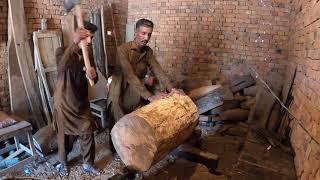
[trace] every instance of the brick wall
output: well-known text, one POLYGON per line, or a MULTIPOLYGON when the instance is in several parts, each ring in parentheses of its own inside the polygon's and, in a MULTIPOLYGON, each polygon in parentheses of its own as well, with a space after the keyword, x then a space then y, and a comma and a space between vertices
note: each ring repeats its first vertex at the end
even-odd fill
MULTIPOLYGON (((63 0, 24 0, 27 21, 28 23, 27 27, 30 34, 35 30, 40 29, 41 24, 41 17, 48 18, 48 29, 61 29, 61 18, 65 12, 63 6, 63 0)), ((106 27, 105 27, 107 31, 112 31, 111 15, 110 10, 107 5, 109 3, 112 5, 114 16, 116 35, 117 38, 120 43, 124 41, 125 35, 125 27, 127 15, 127 0, 88 0, 84 1, 81 1, 83 10, 86 15, 87 20, 89 12, 98 7, 105 5, 106 10, 107 8, 105 19, 106 23, 106 27)), ((114 60, 115 54, 114 55, 115 49, 115 43, 114 36, 106 36, 106 41, 107 49, 109 60, 114 60)))
POLYGON ((8 8, 7 5, 7 1, 0 1, 0 111, 8 111, 9 109, 9 98, 8 81, 6 59, 6 51, 7 31, 7 12, 8 8))
POLYGON ((128 23, 132 23, 141 18, 148 18, 154 21, 155 25, 154 31, 150 45, 154 48, 158 58, 164 69, 172 76, 176 78, 199 78, 213 80, 222 75, 227 77, 233 74, 248 72, 248 65, 257 68, 261 75, 265 76, 268 71, 282 71, 287 57, 287 44, 289 25, 289 14, 290 10, 286 0, 252 0, 248 1, 242 0, 216 0, 212 1, 204 0, 193 1, 189 0, 178 0, 174 1, 162 0, 153 0, 149 1, 137 0, 128 0, 128 23))
MULTIPOLYGON (((26 17, 27 26, 28 34, 31 39, 32 32, 40 29, 41 16, 48 19, 48 29, 61 29, 61 18, 64 13, 63 4, 63 0, 24 0, 25 13, 26 17)), ((104 4, 107 9, 105 19, 106 23, 105 27, 107 31, 112 31, 111 15, 110 10, 107 5, 109 3, 112 5, 114 17, 116 33, 117 38, 120 43, 124 41, 125 35, 125 26, 127 18, 127 0, 111 0, 107 1, 103 0, 87 0, 82 2, 83 11, 88 14, 88 12, 104 4)), ((7 12, 8 6, 7 1, 3 0, 0 3, 0 110, 4 110, 9 111, 9 94, 7 76, 6 64, 7 58, 6 53, 7 29, 7 19, 8 17, 7 12)), ((107 43, 108 60, 112 61, 115 56, 115 46, 114 35, 110 36, 107 36, 107 43)))
POLYGON ((296 154, 295 159, 296 168, 299 179, 307 180, 320 179, 320 145, 315 142, 320 142, 320 91, 320 37, 320 2, 316 0, 304 1, 292 0, 292 10, 290 23, 289 58, 290 63, 297 64, 297 74, 295 80, 293 91, 294 95, 294 101, 291 109, 298 118, 302 120, 302 125, 307 131, 305 131, 295 122, 290 123, 292 124, 291 142, 296 154), (311 137, 315 139, 313 141, 311 137))

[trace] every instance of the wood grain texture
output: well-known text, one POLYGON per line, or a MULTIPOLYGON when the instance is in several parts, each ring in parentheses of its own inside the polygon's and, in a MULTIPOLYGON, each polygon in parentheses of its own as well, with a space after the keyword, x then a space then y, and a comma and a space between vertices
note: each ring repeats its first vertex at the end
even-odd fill
POLYGON ((144 171, 150 168, 152 164, 160 160, 171 151, 186 140, 192 133, 198 122, 199 115, 196 106, 188 96, 174 93, 163 99, 155 101, 121 118, 112 129, 111 134, 113 143, 122 161, 129 167, 139 171, 144 171))
POLYGON ((11 29, 15 45, 16 53, 21 73, 24 86, 28 99, 31 111, 32 112, 34 121, 37 128, 41 128, 46 124, 42 116, 41 109, 40 95, 37 88, 36 75, 35 75, 31 53, 31 49, 28 41, 27 34, 24 9, 23 2, 19 1, 9 0, 8 2, 10 14, 9 15, 11 29))

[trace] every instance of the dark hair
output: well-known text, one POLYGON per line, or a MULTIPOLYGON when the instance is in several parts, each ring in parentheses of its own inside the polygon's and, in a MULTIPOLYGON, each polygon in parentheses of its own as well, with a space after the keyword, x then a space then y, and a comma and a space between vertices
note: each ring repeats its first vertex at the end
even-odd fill
POLYGON ((153 28, 154 26, 153 22, 151 20, 145 19, 141 19, 137 21, 136 24, 135 29, 137 29, 142 26, 147 27, 153 28))
POLYGON ((97 27, 97 26, 87 21, 84 21, 84 28, 88 30, 93 34, 95 33, 95 30, 96 32, 98 28, 97 27))

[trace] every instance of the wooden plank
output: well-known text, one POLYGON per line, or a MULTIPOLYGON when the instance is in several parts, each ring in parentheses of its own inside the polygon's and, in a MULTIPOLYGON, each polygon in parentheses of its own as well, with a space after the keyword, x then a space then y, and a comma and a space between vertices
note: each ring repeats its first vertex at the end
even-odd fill
MULTIPOLYGON (((252 75, 247 75, 249 76, 245 76, 241 78, 240 77, 241 82, 237 83, 236 84, 231 86, 231 91, 234 93, 239 91, 243 89, 253 85, 255 84, 255 80, 250 76, 252 75)), ((234 81, 233 83, 235 83, 234 81)))
POLYGON ((238 109, 230 109, 225 111, 220 114, 221 120, 226 121, 244 121, 248 119, 249 111, 247 110, 243 110, 245 109, 236 108, 238 109))
POLYGON ((230 85, 232 86, 236 86, 244 82, 249 81, 247 80, 252 78, 252 76, 250 74, 249 75, 237 76, 232 77, 230 80, 230 85))
POLYGON ((31 51, 27 38, 27 34, 24 9, 23 5, 23 1, 8 0, 9 8, 11 12, 10 14, 11 26, 16 49, 19 65, 21 71, 23 82, 26 92, 28 98, 31 111, 32 111, 33 117, 36 121, 36 125, 38 129, 45 125, 40 109, 41 110, 40 96, 37 88, 36 81, 36 76, 33 70, 31 51))
POLYGON ((294 174, 289 176, 287 175, 281 174, 280 172, 276 172, 273 170, 268 168, 256 166, 256 165, 246 161, 240 161, 234 165, 230 176, 231 176, 230 180, 297 180, 297 179, 294 174))
POLYGON ((241 103, 241 108, 244 109, 250 110, 254 105, 255 103, 255 97, 253 97, 249 99, 248 100, 241 103))
MULTIPOLYGON (((256 103, 254 107, 253 111, 249 117, 248 122, 252 123, 256 125, 261 128, 266 128, 267 126, 268 121, 274 105, 275 101, 274 97, 269 93, 262 83, 258 85, 258 91, 256 97, 256 103)), ((279 96, 282 88, 283 79, 281 75, 280 74, 276 72, 272 72, 271 74, 270 72, 267 78, 267 83, 277 96, 279 96)))
POLYGON ((16 149, 16 146, 12 144, 11 145, 7 145, 7 146, 1 149, 0 150, 0 155, 4 154, 5 153, 10 152, 12 150, 16 149))
POLYGON ((244 92, 243 92, 245 96, 256 96, 257 91, 257 87, 255 84, 254 86, 250 86, 250 87, 244 89, 244 92))
POLYGON ((177 149, 178 149, 177 155, 180 159, 181 158, 194 162, 200 163, 204 165, 208 168, 214 170, 212 169, 216 169, 218 165, 219 157, 217 154, 215 154, 205 151, 203 151, 199 149, 188 144, 182 144, 184 145, 180 145, 177 149))
MULTIPOLYGON (((8 55, 8 80, 10 96, 10 102, 11 112, 14 114, 18 114, 22 117, 26 119, 28 119, 33 115, 30 113, 30 109, 27 95, 25 91, 21 73, 19 66, 19 65, 14 42, 11 28, 10 12, 11 14, 10 8, 8 11, 9 15, 8 16, 8 43, 7 47, 8 55)), ((32 123, 35 124, 35 122, 32 123)))
POLYGON ((240 107, 240 103, 242 102, 235 100, 228 100, 224 101, 222 105, 215 108, 209 111, 211 112, 208 112, 212 115, 216 115, 220 114, 225 111, 229 109, 233 109, 238 108, 240 107))
POLYGON ((43 108, 45 116, 47 120, 48 124, 51 124, 52 121, 50 113, 48 107, 47 103, 51 103, 52 102, 47 102, 47 101, 44 90, 43 84, 39 73, 38 75, 38 79, 40 92, 42 103, 43 108))
POLYGON ((274 106, 272 110, 267 124, 267 128, 268 130, 272 130, 274 132, 277 130, 280 125, 281 121, 280 116, 280 105, 281 104, 277 103, 275 104, 274 105, 274 106))
MULTIPOLYGON (((50 121, 52 119, 48 117, 48 110, 47 103, 46 99, 47 99, 49 102, 51 98, 50 93, 50 91, 48 86, 46 77, 43 71, 43 65, 41 61, 41 56, 37 37, 34 32, 33 38, 34 44, 35 59, 36 67, 36 69, 38 74, 39 86, 42 103, 48 121, 50 121), (46 98, 44 97, 46 96, 46 98)), ((47 54, 43 54, 42 56, 45 60, 47 54)), ((52 104, 49 104, 49 106, 52 112, 52 104)))
POLYGON ((241 162, 245 162, 255 166, 258 167, 270 170, 271 171, 279 173, 290 177, 295 176, 295 170, 294 166, 293 157, 289 154, 284 152, 279 148, 272 148, 268 151, 266 150, 268 146, 269 145, 263 145, 255 143, 248 141, 246 141, 244 145, 243 149, 240 155, 239 160, 241 162))
POLYGON ((205 86, 210 86, 212 85, 212 81, 211 80, 207 80, 198 78, 188 78, 184 79, 181 83, 182 88, 181 86, 181 88, 185 90, 187 92, 189 92, 195 89, 205 86))
POLYGON ((201 114, 210 110, 214 108, 222 105, 223 103, 223 98, 224 94, 223 89, 222 87, 219 87, 205 96, 198 99, 195 102, 196 105, 200 114, 201 114))
POLYGON ((107 77, 106 72, 105 57, 103 43, 103 39, 102 35, 103 33, 101 29, 101 10, 99 9, 97 9, 91 13, 91 23, 95 24, 97 27, 98 28, 94 35, 93 44, 93 53, 95 62, 97 67, 100 71, 104 77, 107 77))
POLYGON ((44 90, 44 86, 42 81, 41 79, 41 75, 39 61, 39 54, 37 48, 34 48, 34 52, 35 66, 36 71, 38 71, 37 74, 38 83, 41 99, 43 109, 45 117, 49 125, 50 123, 51 125, 52 120, 50 115, 48 107, 44 90))
MULTIPOLYGON (((35 58, 37 66, 36 67, 38 74, 40 78, 39 82, 43 83, 38 87, 45 92, 41 92, 42 96, 46 95, 46 99, 42 98, 42 103, 44 107, 44 111, 45 111, 47 115, 47 104, 48 102, 51 112, 53 111, 53 94, 55 89, 55 85, 57 80, 57 71, 51 71, 57 69, 57 61, 55 55, 56 49, 62 46, 61 33, 58 31, 38 31, 33 33, 33 38, 35 54, 35 58), (45 70, 50 69, 50 72, 45 70), (48 34, 48 36, 45 35, 48 34)), ((50 122, 51 120, 47 117, 50 122)))
POLYGON ((23 132, 31 131, 32 129, 32 128, 31 124, 26 121, 22 121, 20 122, 5 128, 0 129, 0 141, 6 140, 7 139, 16 135, 21 135, 22 131, 23 132))
POLYGON ((17 171, 15 170, 20 169, 25 165, 35 160, 37 158, 34 156, 30 157, 29 157, 21 161, 17 164, 16 164, 13 166, 7 168, 0 171, 0 176, 2 176, 6 175, 10 172, 17 171))
POLYGON ((4 159, 4 160, 8 160, 13 158, 17 156, 23 152, 25 151, 23 149, 19 149, 17 150, 4 159))
POLYGON ((101 28, 102 36, 103 48, 105 56, 105 60, 103 61, 105 61, 106 79, 108 78, 108 61, 107 54, 106 41, 106 37, 105 22, 106 24, 105 19, 105 12, 104 14, 105 9, 103 5, 102 5, 100 9, 101 11, 100 10, 101 14, 101 28))
POLYGON ((57 67, 47 67, 49 68, 44 68, 44 72, 46 73, 51 72, 53 72, 57 71, 57 67))
POLYGON ((222 85, 213 85, 211 86, 204 86, 193 90, 188 93, 188 95, 192 100, 196 100, 216 90, 222 87, 220 86, 222 85))
POLYGON ((286 74, 285 77, 283 85, 282 93, 281 94, 281 98, 282 102, 286 104, 288 96, 293 84, 295 75, 296 75, 296 69, 297 69, 296 65, 290 65, 286 74))

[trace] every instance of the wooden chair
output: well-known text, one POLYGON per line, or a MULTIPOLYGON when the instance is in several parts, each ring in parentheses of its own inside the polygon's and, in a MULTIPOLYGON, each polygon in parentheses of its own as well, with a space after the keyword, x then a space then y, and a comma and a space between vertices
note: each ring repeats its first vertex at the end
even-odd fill
POLYGON ((96 116, 100 118, 102 130, 103 129, 107 127, 107 118, 106 101, 108 101, 104 98, 99 98, 90 101, 90 108, 92 109, 91 113, 96 116))

